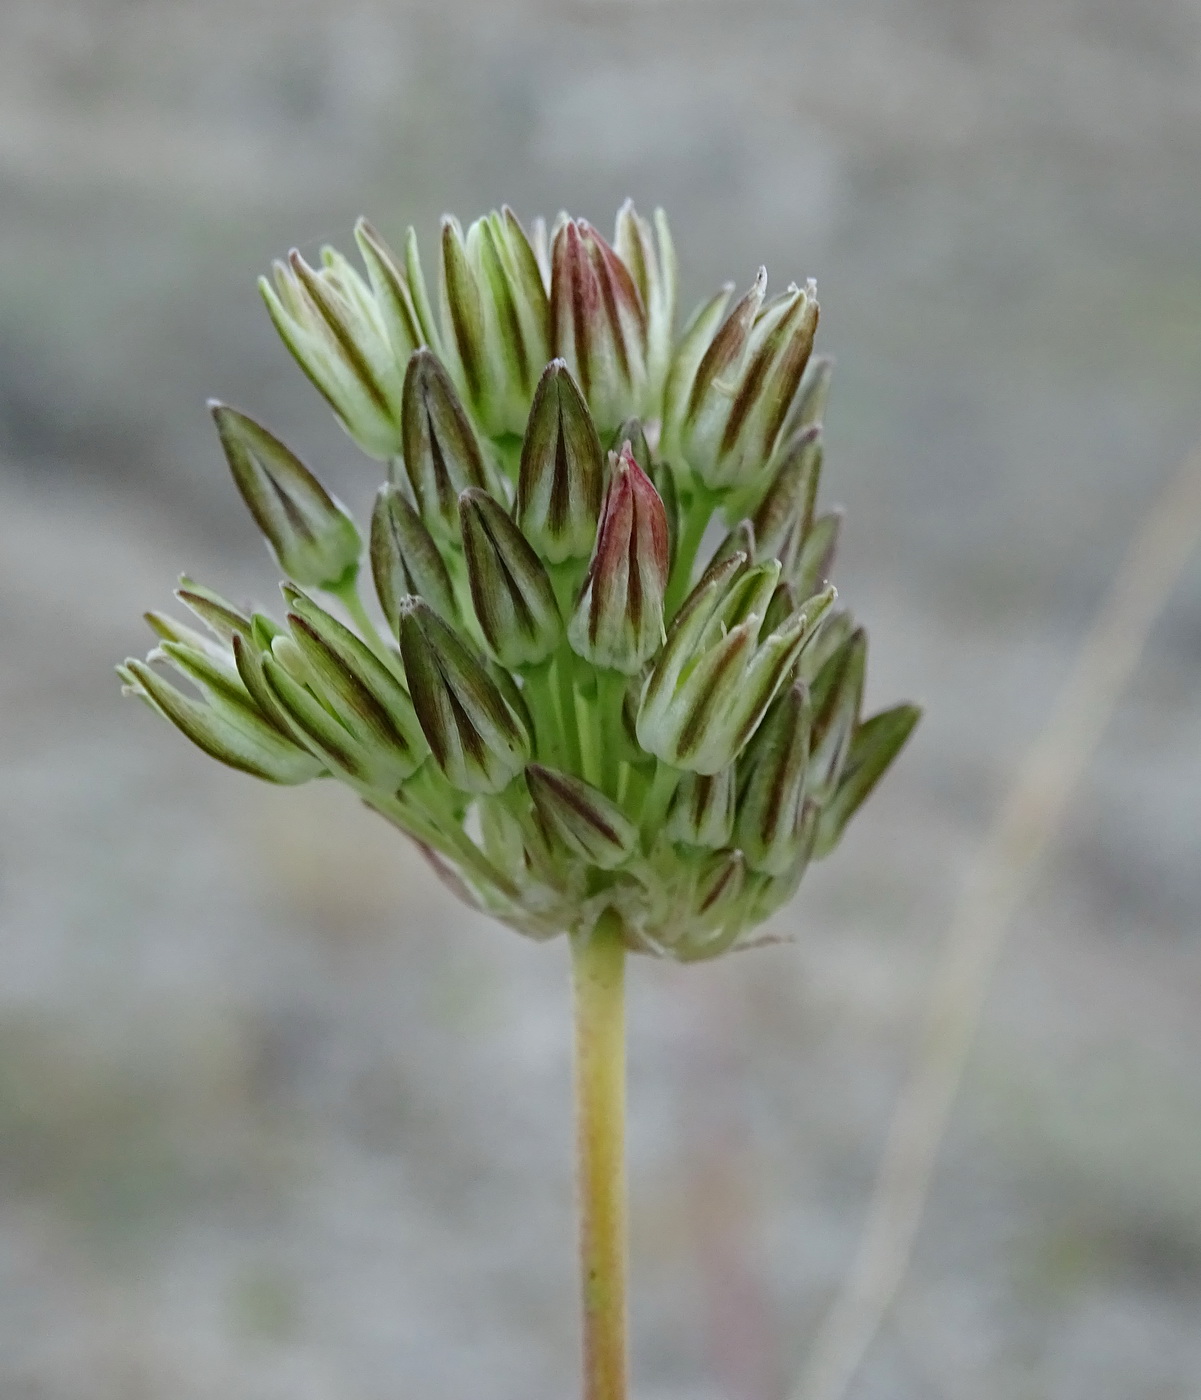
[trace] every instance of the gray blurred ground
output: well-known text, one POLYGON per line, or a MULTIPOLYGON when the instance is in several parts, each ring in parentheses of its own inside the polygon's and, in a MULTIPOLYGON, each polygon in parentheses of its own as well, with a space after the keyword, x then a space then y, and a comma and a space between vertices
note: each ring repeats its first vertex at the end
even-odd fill
MULTIPOLYGON (((1201 12, 1199 0, 854 0, 789 3, 287 4, 282 0, 5 0, 0 9, 0 764, 0 1394, 9 1400, 527 1400, 576 1392, 564 948, 536 948, 463 912, 392 835, 333 789, 273 792, 213 767, 117 692, 110 663, 145 646, 139 610, 164 604, 181 567, 233 594, 271 601, 275 576, 225 477, 201 405, 213 393, 261 414, 362 506, 374 481, 273 340, 252 277, 293 242, 311 253, 366 211, 393 237, 413 220, 430 246, 443 208, 469 216, 505 198, 526 214, 566 207, 606 224, 623 195, 671 211, 689 298, 766 260, 775 279, 819 278, 825 347, 838 353, 826 492, 850 508, 839 588, 873 630, 874 698, 921 697, 929 713, 910 752, 840 849, 773 925, 798 942, 698 970, 636 966, 631 1054, 636 1370, 638 1400, 778 1400, 853 1247, 889 1109, 957 881, 1015 760, 1036 728, 1137 515, 1201 426, 1201 12)), ((853 1393, 856 1400, 1177 1400, 1201 1395, 1201 718, 1201 563, 1158 627, 1143 670, 1005 955, 906 1291, 853 1393)))

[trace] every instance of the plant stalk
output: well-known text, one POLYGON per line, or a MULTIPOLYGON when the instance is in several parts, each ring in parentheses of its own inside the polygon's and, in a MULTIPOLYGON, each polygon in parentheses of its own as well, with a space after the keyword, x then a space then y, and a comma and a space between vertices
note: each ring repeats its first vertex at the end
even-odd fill
POLYGON ((627 1400, 627 1253, 625 1135, 625 1090, 624 947, 620 917, 609 909, 591 932, 571 938, 575 1019, 575 1069, 583 1336, 583 1400, 627 1400))

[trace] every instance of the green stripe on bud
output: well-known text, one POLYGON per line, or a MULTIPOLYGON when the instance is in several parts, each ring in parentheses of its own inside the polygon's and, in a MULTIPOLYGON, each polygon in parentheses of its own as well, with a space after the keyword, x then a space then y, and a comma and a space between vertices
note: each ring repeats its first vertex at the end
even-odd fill
POLYGON ((558 358, 547 365, 536 388, 523 441, 517 489, 516 520, 528 540, 541 556, 555 565, 571 558, 586 558, 592 549, 603 496, 604 462, 599 438, 588 407, 564 360, 558 358))
POLYGON ((288 785, 300 784, 320 774, 322 765, 247 707, 233 706, 220 710, 184 695, 145 663, 130 657, 119 670, 127 692, 143 698, 197 746, 226 765, 268 781, 288 785))
POLYGON ((813 725, 809 791, 817 802, 823 803, 830 797, 839 781, 859 718, 866 673, 867 637, 863 628, 857 628, 828 660, 814 680, 812 687, 813 725))
POLYGON ((449 572, 433 538, 412 506, 393 483, 385 483, 378 492, 372 515, 369 547, 372 572, 378 598, 393 635, 397 634, 402 600, 412 594, 422 596, 444 619, 452 624, 459 619, 449 572))
POLYGON ((638 829, 617 804, 584 780, 538 764, 529 764, 526 769, 526 780, 535 808, 552 840, 556 840, 576 857, 602 869, 613 869, 625 862, 637 849, 638 829))
POLYGON ((809 753, 812 712, 807 689, 796 683, 783 692, 773 704, 741 765, 735 842, 745 853, 750 870, 775 876, 784 874, 800 856, 802 848, 802 818, 809 753))
POLYGON ((361 541, 354 521, 318 480, 281 441, 250 417, 226 405, 214 401, 209 404, 233 478, 244 501, 286 575, 302 585, 334 588, 353 578, 359 566, 361 541))
POLYGON ((815 855, 821 857, 833 849, 850 819, 866 799, 905 744, 921 716, 921 707, 910 704, 902 704, 869 718, 855 732, 838 787, 821 812, 818 828, 815 855))
POLYGON ((785 578, 791 577, 803 545, 811 530, 822 462, 820 428, 814 426, 799 433, 784 449, 774 475, 754 515, 755 537, 760 560, 771 556, 781 561, 785 578))
POLYGON ((405 376, 403 394, 403 425, 404 465, 420 518, 439 544, 458 537, 458 494, 471 486, 488 488, 488 475, 481 449, 451 378, 433 352, 421 348, 410 358, 405 376))
POLYGON ((563 636, 563 625, 551 581, 540 559, 507 513, 487 492, 474 488, 460 495, 461 534, 472 598, 481 633, 500 664, 514 671, 546 661, 563 636))
POLYGON ((523 768, 531 753, 528 730, 488 673, 483 663, 423 599, 410 597, 402 606, 399 631, 401 650, 414 708, 435 762, 452 785, 464 792, 498 792, 523 768))
POLYGON ((400 425, 402 370, 391 341, 389 326, 365 281, 341 255, 324 248, 320 269, 311 268, 296 250, 290 251, 287 262, 274 263, 275 285, 260 277, 259 288, 278 333, 305 373, 332 408, 345 430, 369 455, 383 460, 394 456, 400 448, 400 425))
POLYGON ((663 610, 669 563, 669 541, 666 515, 661 497, 627 448, 611 459, 611 475, 597 531, 595 548, 568 631, 570 643, 577 654, 597 666, 635 675, 658 650, 663 640, 663 610))

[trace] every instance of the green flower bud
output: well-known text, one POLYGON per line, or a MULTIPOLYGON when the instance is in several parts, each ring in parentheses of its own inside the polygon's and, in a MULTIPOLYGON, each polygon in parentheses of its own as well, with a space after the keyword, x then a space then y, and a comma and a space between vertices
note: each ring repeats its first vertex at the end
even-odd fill
POLYGON ((586 221, 566 219, 556 231, 552 255, 551 316, 553 353, 565 359, 582 391, 601 433, 610 433, 629 413, 632 406, 639 414, 650 406, 648 375, 647 312, 629 269, 602 237, 586 221))
POLYGON ((347 512, 281 441, 244 413, 212 400, 209 404, 234 481, 253 518, 267 540, 283 572, 300 584, 330 588, 352 579, 358 568, 362 545, 357 528, 347 512))
POLYGON ((307 664, 310 687, 372 757, 378 785, 395 785, 407 779, 424 760, 429 750, 408 694, 390 669, 351 630, 298 591, 290 591, 287 620, 293 641, 307 664))
POLYGON ((395 255, 368 221, 360 218, 354 228, 355 239, 367 270, 378 316, 384 327, 395 365, 406 365, 413 351, 424 345, 438 346, 438 340, 418 255, 414 229, 408 228, 406 239, 406 262, 403 268, 395 255))
POLYGON ((330 405, 345 430, 369 456, 387 460, 400 450, 401 394, 404 360, 398 357, 391 338, 390 327, 365 281, 340 254, 326 247, 319 270, 309 266, 294 248, 285 262, 274 263, 275 287, 265 278, 259 278, 259 288, 278 333, 306 375, 330 405))
POLYGON ((773 557, 780 560, 785 578, 791 577, 803 545, 811 530, 822 461, 820 427, 814 426, 802 430, 785 448, 770 483, 754 515, 755 536, 759 559, 773 557))
POLYGON ((815 678, 812 688, 813 720, 809 791, 819 803, 824 803, 838 784, 854 733, 858 724, 865 681, 867 644, 866 633, 858 627, 830 658, 815 678))
POLYGON ((202 750, 230 767, 274 783, 289 785, 299 784, 319 775, 323 768, 311 755, 286 738, 250 704, 212 702, 212 692, 207 693, 208 704, 184 695, 144 663, 130 657, 118 670, 126 693, 139 696, 202 750))
POLYGON ((432 537, 417 513, 394 484, 386 482, 378 492, 372 515, 370 538, 370 560, 377 595, 393 635, 397 634, 403 599, 412 594, 420 595, 448 622, 454 624, 459 618, 448 569, 432 537))
POLYGON ((672 949, 682 963, 707 960, 728 950, 742 930, 745 920, 744 897, 747 875, 745 858, 741 850, 719 850, 709 855, 696 866, 692 875, 688 913, 683 921, 683 933, 672 949))
POLYGON ((208 588, 197 584, 186 576, 181 576, 174 596, 186 606, 219 638, 227 644, 231 644, 235 636, 248 634, 251 626, 251 618, 208 588))
POLYGON ((830 356, 811 356, 805 370, 798 391, 781 436, 786 441, 809 426, 822 424, 828 400, 834 363, 830 356))
POLYGON ((547 829, 549 837, 565 846, 571 854, 591 865, 607 870, 621 866, 638 847, 638 829, 617 804, 583 779, 533 763, 526 767, 526 780, 535 809, 547 829))
POLYGON ((611 457, 611 475, 597 532, 596 545, 568 631, 570 643, 577 654, 598 666, 636 675, 659 648, 663 639, 663 606, 669 566, 669 547, 665 509, 653 485, 626 448, 619 457, 611 457))
POLYGON ((547 366, 537 385, 522 446, 515 513, 517 523, 535 550, 552 564, 589 556, 594 542, 604 487, 604 463, 599 438, 586 404, 564 361, 557 358, 547 366))
POLYGON ((837 549, 843 518, 842 509, 835 509, 816 518, 797 551, 791 570, 791 580, 799 595, 803 597, 816 592, 829 577, 837 549))
POLYGON ((450 783, 463 792, 498 792, 522 769, 530 756, 530 734, 476 655, 423 599, 410 597, 402 606, 400 624, 401 650, 414 708, 435 762, 450 783))
POLYGON ((663 394, 663 441, 660 446, 663 455, 674 462, 681 456, 679 432, 683 422, 689 394, 702 362, 710 352, 714 336, 723 322, 723 317, 734 288, 734 283, 727 283, 709 299, 696 307, 685 325, 669 367, 663 394))
POLYGON ((682 406, 682 417, 671 428, 690 467, 714 490, 755 484, 774 451, 812 348, 818 317, 815 285, 811 282, 803 289, 794 286, 765 305, 766 272, 761 268, 754 285, 718 330, 702 358, 682 406))
POLYGON ((449 368, 485 432, 493 436, 522 433, 537 379, 550 356, 549 300, 534 251, 516 216, 507 207, 472 223, 465 238, 457 220, 447 216, 442 227, 442 315, 449 368))
POLYGON ((403 388, 403 433, 405 469, 421 519, 438 543, 458 537, 458 494, 470 486, 488 487, 488 473, 477 439, 447 371, 431 351, 424 349, 416 351, 409 361, 403 388))
POLYGON ((807 689, 796 683, 783 692, 773 704, 740 767, 738 811, 734 841, 743 850, 750 870, 775 876, 784 874, 802 853, 802 823, 812 715, 807 689))
MULTIPOLYGON (((617 214, 614 246, 616 253, 629 271, 647 314, 647 357, 648 403, 652 412, 660 402, 670 361, 675 316, 677 283, 677 260, 666 216, 662 209, 655 209, 653 230, 650 222, 637 214, 632 201, 627 200, 617 214)), ((635 455, 645 470, 650 468, 635 451, 635 455)))
POLYGON ((460 498, 461 532, 472 598, 483 637, 501 665, 515 671, 541 663, 551 655, 563 635, 563 625, 549 576, 534 550, 501 506, 485 492, 477 488, 463 492, 460 498))
POLYGON ((761 640, 762 616, 775 588, 779 569, 776 561, 736 574, 745 561, 738 554, 724 563, 736 565, 735 576, 723 592, 717 583, 722 565, 705 578, 683 606, 662 653, 646 683, 637 720, 637 735, 643 747, 673 766, 701 773, 715 773, 733 762, 757 728, 768 706, 833 599, 833 590, 809 602, 806 611, 795 615, 761 640))
POLYGON ((696 773, 686 774, 675 793, 668 813, 666 832, 669 840, 692 846, 717 849, 730 844, 734 821, 736 788, 734 767, 729 767, 711 775, 696 773))
POLYGON ((850 819, 866 799, 907 741, 921 715, 921 707, 910 704, 901 704, 870 718, 856 729, 838 786, 821 811, 814 854, 820 858, 833 849, 850 819))

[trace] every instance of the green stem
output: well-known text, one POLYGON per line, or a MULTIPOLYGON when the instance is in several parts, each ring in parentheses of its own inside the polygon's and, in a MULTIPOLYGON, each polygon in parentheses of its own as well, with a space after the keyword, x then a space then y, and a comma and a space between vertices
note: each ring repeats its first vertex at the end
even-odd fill
POLYGON ((717 495, 699 484, 691 498, 682 501, 682 515, 685 523, 683 532, 678 542, 665 595, 664 618, 669 622, 687 595, 697 554, 717 501, 717 495))
POLYGON ((575 1018, 575 1063, 583 1335, 583 1400, 627 1400, 627 1268, 626 1179, 624 1153, 625 1090, 624 947, 620 917, 608 909, 591 932, 571 937, 575 1018))
POLYGON ((644 848, 649 850, 653 844, 667 814, 668 808, 682 775, 680 771, 657 759, 652 784, 644 800, 640 826, 644 848))

